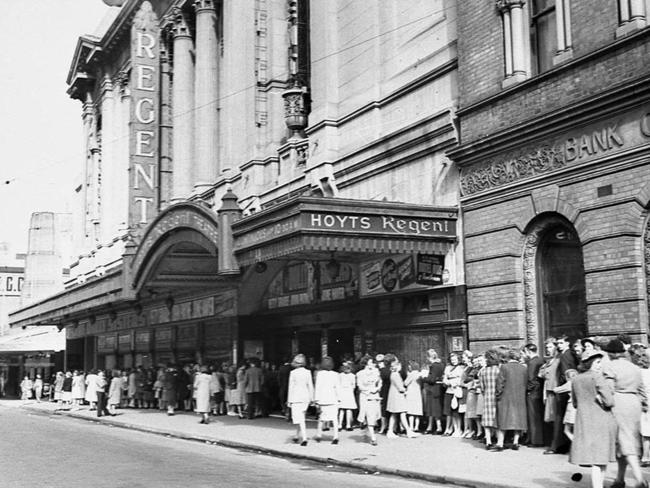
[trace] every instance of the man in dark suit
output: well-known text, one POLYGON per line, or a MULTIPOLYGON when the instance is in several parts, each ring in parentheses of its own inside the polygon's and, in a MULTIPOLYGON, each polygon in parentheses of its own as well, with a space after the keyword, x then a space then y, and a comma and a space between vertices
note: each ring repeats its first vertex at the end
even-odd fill
POLYGON ((244 385, 247 399, 248 411, 248 418, 253 419, 257 411, 261 409, 261 396, 263 381, 263 373, 260 367, 259 368, 260 362, 257 358, 252 358, 249 362, 250 366, 245 373, 244 385))
POLYGON ((527 366, 527 397, 528 435, 528 444, 532 446, 542 446, 544 442, 543 437, 543 420, 544 414, 543 391, 542 379, 538 376, 540 368, 544 363, 543 359, 539 357, 537 345, 530 343, 524 346, 523 351, 526 358, 527 366))
MULTIPOLYGON (((550 448, 543 453, 546 454, 562 454, 568 452, 570 444, 569 440, 564 433, 564 426, 563 422, 569 398, 569 393, 556 393, 556 406, 553 430, 553 439, 550 448)), ((561 335, 557 340, 557 348, 559 352, 559 360, 557 370, 557 383, 559 387, 563 385, 568 381, 565 375, 567 370, 577 368, 577 360, 570 346, 572 341, 565 335, 561 335)))

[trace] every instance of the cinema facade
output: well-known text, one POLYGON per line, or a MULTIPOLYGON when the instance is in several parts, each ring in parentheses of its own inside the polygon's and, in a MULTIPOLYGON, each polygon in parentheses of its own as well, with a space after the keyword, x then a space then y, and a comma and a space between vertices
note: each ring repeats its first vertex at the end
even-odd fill
POLYGON ((406 359, 422 360, 431 346, 443 354, 467 347, 462 241, 459 237, 458 171, 444 153, 457 143, 453 119, 456 66, 454 18, 429 7, 436 31, 422 30, 411 21, 428 13, 419 8, 406 8, 396 14, 400 23, 414 27, 396 31, 379 7, 352 3, 342 16, 334 2, 269 0, 242 7, 240 2, 129 0, 112 9, 107 28, 79 40, 68 77, 69 95, 82 102, 86 155, 83 181, 78 185, 77 242, 80 257, 71 267, 71 278, 63 291, 11 314, 11 326, 56 325, 67 330, 67 367, 86 369, 175 363, 235 361, 254 356, 276 363, 299 351, 312 358, 392 351, 406 359), (382 37, 366 28, 371 17, 382 37))

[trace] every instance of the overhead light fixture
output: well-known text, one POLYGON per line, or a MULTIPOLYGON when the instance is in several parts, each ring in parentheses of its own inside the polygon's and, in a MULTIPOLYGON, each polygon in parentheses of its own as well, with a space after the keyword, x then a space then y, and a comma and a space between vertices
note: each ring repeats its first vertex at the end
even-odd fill
POLYGON ((267 269, 267 264, 264 262, 258 262, 255 264, 255 268, 254 268, 257 273, 264 273, 267 269))

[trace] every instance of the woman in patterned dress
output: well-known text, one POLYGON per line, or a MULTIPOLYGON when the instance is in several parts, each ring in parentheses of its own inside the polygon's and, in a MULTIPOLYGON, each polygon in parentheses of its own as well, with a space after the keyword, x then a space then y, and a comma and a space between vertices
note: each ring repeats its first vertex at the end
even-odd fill
POLYGON ((493 449, 492 438, 493 431, 496 435, 497 427, 497 407, 496 394, 497 380, 499 372, 500 356, 496 350, 491 349, 485 352, 485 366, 481 371, 479 375, 479 383, 483 398, 483 404, 482 423, 485 431, 486 449, 493 449))

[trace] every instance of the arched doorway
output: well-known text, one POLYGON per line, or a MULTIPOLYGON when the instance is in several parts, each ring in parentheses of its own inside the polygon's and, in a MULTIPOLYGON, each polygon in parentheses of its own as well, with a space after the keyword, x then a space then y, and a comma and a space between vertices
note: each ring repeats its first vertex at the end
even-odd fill
POLYGON ((550 227, 545 233, 540 242, 537 259, 541 328, 544 337, 566 335, 576 338, 586 336, 586 305, 585 282, 582 247, 575 231, 567 226, 561 224, 550 227))
POLYGON ((571 337, 583 337, 587 335, 586 295, 582 246, 575 229, 568 221, 556 214, 539 218, 529 229, 525 243, 524 258, 524 279, 527 340, 540 345, 545 338, 565 334, 571 337))

